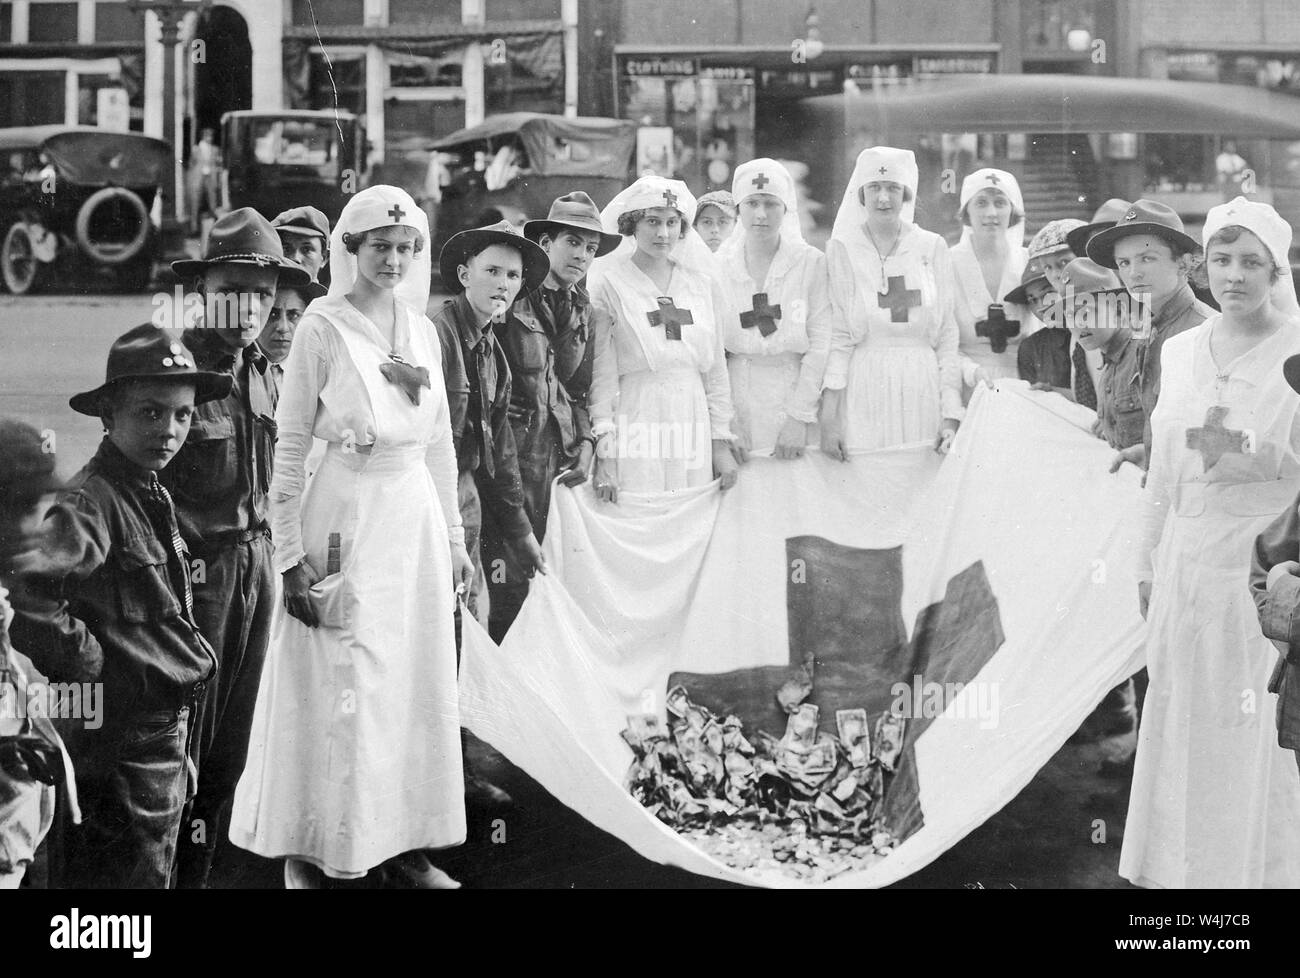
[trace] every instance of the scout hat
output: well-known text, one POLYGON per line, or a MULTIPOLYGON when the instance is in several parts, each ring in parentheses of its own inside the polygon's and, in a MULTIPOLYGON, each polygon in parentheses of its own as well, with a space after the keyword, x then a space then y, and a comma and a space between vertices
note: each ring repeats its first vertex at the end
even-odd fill
POLYGON ((1093 235, 1114 225, 1116 221, 1132 207, 1132 202, 1118 198, 1110 198, 1094 212, 1091 222, 1068 232, 1066 239, 1070 250, 1077 256, 1085 256, 1087 243, 1093 235))
POLYGON ((589 195, 581 191, 576 191, 560 197, 553 202, 546 220, 535 220, 526 222, 523 228, 523 234, 529 241, 538 242, 541 236, 550 233, 557 227, 565 227, 599 234, 600 240, 595 257, 600 257, 616 249, 622 240, 619 235, 606 233, 601 224, 599 211, 589 195))
POLYGON ((74 411, 94 417, 99 417, 102 399, 118 382, 129 379, 162 379, 193 380, 196 386, 195 403, 200 404, 226 397, 231 391, 233 378, 229 373, 201 371, 196 368, 189 350, 183 345, 179 331, 156 327, 153 323, 145 323, 132 329, 115 340, 108 353, 105 382, 95 389, 74 395, 68 402, 74 411))
POLYGON ((284 257, 283 248, 276 230, 262 215, 252 208, 244 207, 225 214, 212 225, 203 258, 173 261, 171 267, 178 276, 185 277, 200 274, 206 269, 217 264, 244 264, 260 267, 274 267, 280 272, 280 282, 284 284, 304 282, 310 278, 306 270, 284 257))
POLYGON ((329 222, 325 214, 314 206, 306 205, 283 211, 270 222, 279 233, 290 233, 308 236, 320 236, 327 244, 330 231, 329 222))
MULTIPOLYGON (((1077 219, 1060 219, 1046 223, 1032 238, 1028 247, 1029 260, 1033 260, 1069 248, 1068 236, 1071 232, 1084 227, 1084 222, 1077 219)), ((1074 254, 1080 255, 1079 251, 1074 254)))
POLYGON ((531 292, 542 285, 550 271, 550 260, 544 250, 537 244, 525 237, 508 222, 504 220, 497 224, 482 228, 469 229, 453 235, 443 247, 439 257, 439 270, 445 288, 459 294, 464 288, 459 281, 458 267, 468 263, 470 256, 477 254, 490 245, 501 244, 517 249, 522 256, 524 282, 521 292, 531 292))
POLYGON ((1036 261, 1029 261, 1023 270, 1020 284, 1006 295, 1003 300, 1005 302, 1029 306, 1028 287, 1037 282, 1049 283, 1046 273, 1036 261))
MULTIPOLYGON (((316 280, 310 279, 306 282, 291 281, 287 282, 282 280, 277 283, 277 291, 281 289, 290 289, 298 292, 308 305, 312 300, 328 295, 328 288, 321 284, 316 280)), ((292 264, 302 267, 296 261, 292 264)))
POLYGON ((46 444, 41 434, 32 426, 18 420, 5 418, 0 420, 0 507, 10 509, 15 504, 34 503, 41 495, 61 489, 64 485, 55 475, 56 458, 54 452, 46 450, 46 444))
POLYGON ((1115 268, 1114 249, 1115 243, 1123 237, 1138 234, 1146 234, 1161 237, 1176 247, 1191 252, 1200 252, 1201 244, 1185 232, 1182 220, 1172 208, 1159 202, 1144 198, 1134 202, 1130 209, 1118 218, 1112 227, 1098 232, 1088 243, 1086 248, 1087 256, 1104 267, 1115 268))
POLYGON ((1072 289, 1075 294, 1092 294, 1111 291, 1117 291, 1125 289, 1113 270, 1105 268, 1087 258, 1075 258, 1065 268, 1062 278, 1062 289, 1072 289))

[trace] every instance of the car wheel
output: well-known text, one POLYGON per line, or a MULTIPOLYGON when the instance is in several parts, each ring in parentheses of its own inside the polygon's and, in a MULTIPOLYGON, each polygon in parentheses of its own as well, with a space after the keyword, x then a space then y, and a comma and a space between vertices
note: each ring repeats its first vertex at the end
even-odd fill
POLYGON ((127 189, 119 187, 106 187, 92 194, 82 205, 77 214, 75 226, 75 240, 82 252, 97 264, 113 266, 126 264, 136 257, 144 247, 150 235, 151 225, 148 214, 139 196, 127 189))
POLYGON ((44 266, 37 258, 30 230, 24 223, 15 223, 9 227, 0 246, 0 279, 11 294, 20 295, 36 290, 41 283, 44 266))

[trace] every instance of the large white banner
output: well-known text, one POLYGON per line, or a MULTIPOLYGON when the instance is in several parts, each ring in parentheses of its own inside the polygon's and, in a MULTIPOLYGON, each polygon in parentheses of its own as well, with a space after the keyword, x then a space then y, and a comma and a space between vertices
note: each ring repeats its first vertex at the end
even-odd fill
POLYGON ((775 691, 798 670, 810 675, 823 729, 834 732, 836 709, 864 708, 873 721, 907 691, 910 708, 905 748, 886 803, 889 826, 902 843, 881 861, 831 880, 830 886, 884 886, 922 868, 1007 803, 1055 753, 1109 689, 1139 668, 1142 632, 1132 571, 1140 475, 1132 466, 1109 475, 1110 449, 1086 431, 1092 412, 1014 382, 977 392, 951 455, 941 461, 926 445, 862 454, 842 464, 813 452, 799 461, 752 458, 727 494, 713 487, 655 496, 621 495, 619 505, 598 502, 589 488, 554 491, 546 547, 552 574, 538 580, 501 648, 467 621, 461 680, 463 723, 571 808, 653 860, 719 879, 771 886, 800 885, 782 872, 739 871, 714 860, 645 810, 623 785, 633 754, 619 735, 631 714, 662 713, 666 689, 682 682, 696 702, 779 737, 786 725, 775 691))

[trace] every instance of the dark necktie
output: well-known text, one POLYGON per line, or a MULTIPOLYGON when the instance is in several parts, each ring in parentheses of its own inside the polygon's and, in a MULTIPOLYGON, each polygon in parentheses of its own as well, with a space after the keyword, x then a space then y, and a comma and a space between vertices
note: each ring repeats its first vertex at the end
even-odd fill
POLYGON ((571 314, 572 306, 571 298, 568 290, 548 290, 547 295, 548 304, 552 313, 553 322, 557 330, 561 329, 566 325, 571 314))
POLYGON ((150 473, 149 497, 162 519, 164 527, 170 540, 171 555, 175 560, 177 573, 173 573, 173 584, 180 583, 187 618, 192 617, 193 599, 185 547, 179 531, 172 499, 168 491, 158 479, 156 473, 150 473))
POLYGON ((1073 390, 1078 403, 1095 410, 1097 406, 1097 398, 1095 388, 1088 367, 1084 348, 1076 342, 1072 353, 1073 373, 1073 390))
POLYGON ((246 363, 260 374, 265 374, 270 360, 254 345, 250 345, 243 350, 243 358, 246 363))

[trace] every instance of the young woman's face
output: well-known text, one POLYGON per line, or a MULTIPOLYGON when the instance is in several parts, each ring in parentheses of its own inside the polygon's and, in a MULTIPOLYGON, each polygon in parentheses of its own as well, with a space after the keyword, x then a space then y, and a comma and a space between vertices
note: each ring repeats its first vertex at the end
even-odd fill
POLYGON ((748 234, 760 238, 769 239, 779 234, 781 225, 786 213, 786 206, 777 196, 769 194, 754 194, 745 198, 741 203, 739 209, 740 222, 748 234))
POLYGON ((868 214, 868 218, 888 222, 896 222, 901 220, 903 206, 905 202, 905 191, 902 184, 891 181, 871 181, 862 186, 861 201, 868 214))
POLYGON ((1010 225, 1012 214, 1012 205, 1010 199, 1001 191, 991 188, 987 188, 978 192, 967 204, 967 214, 973 231, 991 234, 1005 232, 1010 225))
POLYGON ((1272 284, 1273 260, 1268 250, 1257 236, 1245 230, 1233 243, 1214 243, 1207 251, 1206 268, 1210 287, 1223 312, 1241 314, 1253 312, 1268 301, 1272 284))
POLYGON ((680 239, 682 216, 675 208, 649 208, 635 226, 633 235, 638 251, 652 258, 668 258, 680 239))
POLYGON ((356 254, 358 279, 364 279, 380 290, 392 290, 403 279, 413 259, 418 232, 413 228, 401 225, 372 229, 366 232, 364 239, 356 254))

